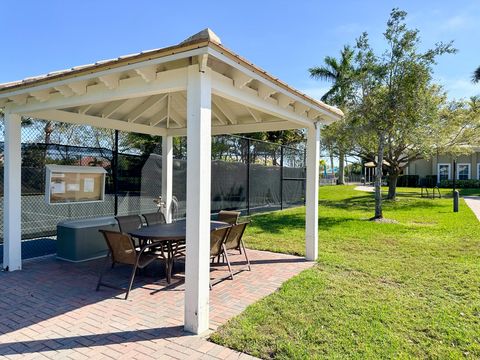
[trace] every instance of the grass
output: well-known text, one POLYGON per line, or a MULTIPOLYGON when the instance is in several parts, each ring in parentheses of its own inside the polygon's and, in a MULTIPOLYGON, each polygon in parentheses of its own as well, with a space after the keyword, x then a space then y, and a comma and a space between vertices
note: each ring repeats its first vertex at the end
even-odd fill
MULTIPOLYGON (((399 189, 399 201, 385 203, 384 210, 385 217, 397 220, 396 224, 370 222, 366 220, 372 215, 373 203, 372 194, 359 192, 346 187, 321 187, 319 205, 319 241, 320 257, 317 265, 286 282, 277 292, 247 308, 241 315, 231 320, 210 337, 212 341, 258 357, 287 359, 322 358, 340 359, 391 358, 401 359, 420 358, 446 359, 451 358, 480 358, 480 247, 479 222, 462 200, 459 213, 452 213, 452 199, 420 199, 418 189, 399 189)), ((304 207, 255 216, 246 236, 247 245, 252 248, 304 255, 304 207)))

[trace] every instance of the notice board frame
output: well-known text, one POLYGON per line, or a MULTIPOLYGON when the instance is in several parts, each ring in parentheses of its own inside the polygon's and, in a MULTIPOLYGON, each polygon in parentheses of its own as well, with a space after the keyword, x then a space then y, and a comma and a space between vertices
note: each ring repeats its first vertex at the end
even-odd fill
POLYGON ((104 202, 105 197, 105 191, 106 171, 103 167, 77 166, 50 164, 46 165, 45 194, 45 200, 48 205, 77 204, 104 202))

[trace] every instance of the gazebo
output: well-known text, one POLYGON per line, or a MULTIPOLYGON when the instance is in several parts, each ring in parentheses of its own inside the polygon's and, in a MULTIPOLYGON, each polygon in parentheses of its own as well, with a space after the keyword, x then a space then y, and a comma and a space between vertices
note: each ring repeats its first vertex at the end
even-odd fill
MULTIPOLYGON (((307 132, 306 231, 306 259, 315 260, 318 254, 318 175, 320 127, 341 118, 342 112, 299 92, 223 46, 218 36, 206 29, 190 37, 177 45, 124 56, 0 85, 0 107, 4 107, 5 127, 4 162, 4 268, 9 271, 20 270, 22 266, 21 239, 21 116, 162 136, 162 195, 168 205, 172 199, 172 168, 173 160, 172 139, 176 136, 187 136, 187 181, 185 299, 184 321, 186 330, 197 334, 206 331, 209 325, 209 270, 211 163, 211 135, 271 131, 305 128, 307 132)), ((169 222, 171 214, 166 214, 169 222)))

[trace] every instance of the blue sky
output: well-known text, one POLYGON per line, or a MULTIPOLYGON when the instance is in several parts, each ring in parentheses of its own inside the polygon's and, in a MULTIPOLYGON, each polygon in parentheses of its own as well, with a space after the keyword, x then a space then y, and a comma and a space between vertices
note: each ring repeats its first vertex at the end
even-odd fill
POLYGON ((468 97, 480 93, 480 85, 473 85, 470 80, 473 71, 480 63, 480 0, 432 1, 358 1, 352 0, 330 1, 214 1, 175 1, 171 2, 139 0, 133 1, 105 1, 97 0, 67 1, 3 0, 2 5, 2 55, 0 59, 0 82, 6 82, 117 56, 175 44, 204 28, 210 27, 221 37, 223 44, 293 86, 316 98, 323 94, 328 85, 309 78, 307 68, 321 64, 326 55, 337 55, 344 44, 352 44, 362 31, 367 31, 374 45, 381 50, 383 33, 390 10, 397 6, 409 13, 408 25, 420 29, 423 47, 427 48, 439 41, 454 40, 459 52, 455 55, 446 55, 440 60, 435 72, 435 79, 444 86, 451 98, 468 97))

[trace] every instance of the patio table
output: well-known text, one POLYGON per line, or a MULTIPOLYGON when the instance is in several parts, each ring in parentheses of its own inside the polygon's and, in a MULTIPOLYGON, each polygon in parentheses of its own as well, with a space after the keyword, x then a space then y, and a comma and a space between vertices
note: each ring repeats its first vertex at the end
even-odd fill
MULTIPOLYGON (((166 262, 166 273, 167 283, 171 284, 171 274, 173 266, 173 261, 178 250, 178 246, 185 243, 186 233, 186 220, 180 220, 173 223, 163 224, 159 224, 143 227, 137 230, 128 233, 133 237, 143 241, 150 241, 155 243, 159 243, 159 245, 165 245, 167 255, 166 262)), ((215 221, 210 221, 210 230, 212 231, 231 226, 231 225, 225 222, 215 221)))

